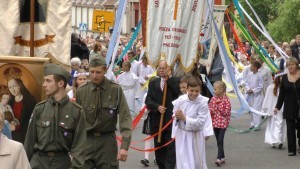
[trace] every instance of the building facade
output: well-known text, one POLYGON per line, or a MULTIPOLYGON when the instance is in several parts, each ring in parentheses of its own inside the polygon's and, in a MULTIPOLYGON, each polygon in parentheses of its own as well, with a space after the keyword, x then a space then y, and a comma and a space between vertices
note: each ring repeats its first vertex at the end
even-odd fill
MULTIPOLYGON (((113 28, 114 21, 109 20, 101 15, 97 16, 97 13, 94 17, 94 12, 97 11, 101 13, 101 11, 110 12, 116 16, 117 9, 119 4, 119 0, 72 0, 72 26, 73 32, 78 32, 83 38, 90 34, 94 32, 94 35, 98 35, 103 36, 109 34, 108 28, 113 28), (95 24, 97 24, 99 28, 101 25, 101 29, 96 29, 95 24), (96 21, 95 17, 100 17, 100 21, 96 21), (109 23, 109 27, 105 27, 105 23, 109 23)), ((128 0, 124 18, 123 23, 122 34, 131 33, 132 29, 136 27, 141 17, 139 7, 139 0, 128 0)))

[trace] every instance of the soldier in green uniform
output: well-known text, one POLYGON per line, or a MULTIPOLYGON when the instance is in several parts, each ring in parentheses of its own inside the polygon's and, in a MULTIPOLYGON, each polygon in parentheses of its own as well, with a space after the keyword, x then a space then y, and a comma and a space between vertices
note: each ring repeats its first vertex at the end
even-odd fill
POLYGON ((29 158, 32 169, 78 169, 83 167, 85 157, 84 150, 85 152, 84 144, 86 140, 86 129, 85 114, 81 106, 74 102, 70 102, 65 90, 67 83, 71 76, 69 72, 57 65, 53 64, 49 64, 45 66, 44 73, 44 80, 43 87, 46 94, 49 98, 37 104, 34 109, 32 116, 30 120, 24 145, 28 158, 29 158))
POLYGON ((83 107, 86 114, 87 128, 87 140, 85 145, 86 151, 86 156, 84 169, 119 169, 119 164, 118 160, 123 161, 127 160, 129 146, 131 139, 131 125, 132 121, 126 99, 120 86, 114 82, 110 81, 104 76, 107 70, 105 59, 101 56, 97 56, 90 61, 89 67, 89 72, 91 81, 77 89, 76 96, 77 102, 83 107), (115 134, 118 118, 119 115, 119 126, 122 137, 122 141, 119 153, 115 134))

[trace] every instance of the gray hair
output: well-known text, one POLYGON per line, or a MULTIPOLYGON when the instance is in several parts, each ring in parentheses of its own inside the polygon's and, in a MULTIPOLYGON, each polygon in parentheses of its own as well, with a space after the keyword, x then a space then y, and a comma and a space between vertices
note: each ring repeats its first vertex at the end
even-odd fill
POLYGON ((79 65, 80 66, 81 65, 81 61, 80 58, 76 57, 75 57, 73 58, 72 58, 70 62, 72 66, 73 65, 79 65))

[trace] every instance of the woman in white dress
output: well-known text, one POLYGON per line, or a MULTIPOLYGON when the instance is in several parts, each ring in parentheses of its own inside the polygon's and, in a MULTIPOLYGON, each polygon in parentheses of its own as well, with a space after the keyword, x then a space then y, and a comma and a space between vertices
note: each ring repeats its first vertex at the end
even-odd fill
POLYGON ((268 119, 266 127, 265 136, 265 143, 269 144, 273 147, 271 148, 276 148, 277 144, 279 149, 282 149, 283 143, 285 142, 286 136, 286 124, 284 119, 283 118, 283 106, 275 115, 273 111, 276 105, 277 100, 278 98, 280 82, 280 77, 276 77, 274 81, 267 89, 266 94, 262 107, 262 111, 269 114, 270 116, 268 119))

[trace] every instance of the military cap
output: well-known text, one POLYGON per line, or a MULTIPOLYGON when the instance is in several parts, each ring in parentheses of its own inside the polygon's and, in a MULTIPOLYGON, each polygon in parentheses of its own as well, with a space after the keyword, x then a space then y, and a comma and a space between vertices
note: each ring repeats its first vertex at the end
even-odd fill
POLYGON ((67 81, 69 81, 71 77, 71 74, 62 67, 58 65, 54 64, 47 64, 44 69, 44 74, 45 76, 50 75, 60 75, 64 77, 67 81))
POLYGON ((105 66, 106 66, 106 62, 105 58, 99 55, 98 55, 94 57, 90 60, 89 65, 90 67, 105 66))

